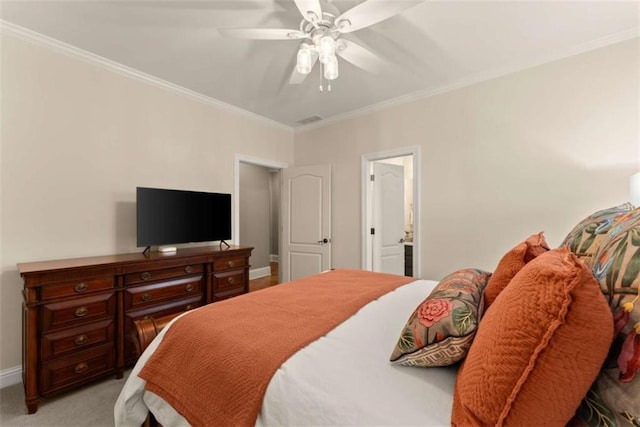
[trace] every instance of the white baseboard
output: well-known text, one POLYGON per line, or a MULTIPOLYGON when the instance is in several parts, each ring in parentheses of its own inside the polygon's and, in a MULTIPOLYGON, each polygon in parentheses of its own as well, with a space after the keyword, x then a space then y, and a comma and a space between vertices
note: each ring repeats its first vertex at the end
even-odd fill
POLYGON ((17 366, 0 371, 0 389, 14 385, 22 382, 22 366, 17 366))
POLYGON ((279 255, 275 254, 270 254, 270 262, 279 262, 279 255))
POLYGON ((271 271, 270 267, 262 267, 264 268, 259 268, 250 270, 250 280, 270 276, 271 272, 271 271))

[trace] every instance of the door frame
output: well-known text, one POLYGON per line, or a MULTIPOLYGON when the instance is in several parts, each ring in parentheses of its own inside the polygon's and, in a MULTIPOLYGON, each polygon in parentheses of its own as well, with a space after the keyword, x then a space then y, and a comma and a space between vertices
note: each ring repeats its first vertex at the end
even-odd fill
POLYGON ((420 167, 421 163, 420 146, 416 146, 407 147, 365 154, 361 155, 361 265, 361 269, 366 270, 372 270, 367 261, 367 257, 371 249, 369 235, 369 231, 371 226, 371 217, 369 213, 369 208, 372 198, 370 182, 370 166, 372 162, 392 158, 412 155, 413 177, 413 277, 420 277, 421 271, 421 233, 420 220, 421 194, 420 190, 421 186, 421 172, 420 167))
MULTIPOLYGON (((250 164, 270 168, 283 170, 289 166, 285 163, 239 154, 235 154, 234 165, 234 186, 233 209, 233 237, 232 242, 238 246, 240 243, 240 183, 240 163, 250 164)), ((280 222, 278 231, 279 237, 279 242, 281 242, 281 224, 280 222)))

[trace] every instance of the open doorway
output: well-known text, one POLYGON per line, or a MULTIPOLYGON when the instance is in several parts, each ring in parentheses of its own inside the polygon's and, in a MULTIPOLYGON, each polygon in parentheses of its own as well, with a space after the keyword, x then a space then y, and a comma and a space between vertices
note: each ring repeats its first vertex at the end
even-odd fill
POLYGON ((367 154, 362 156, 362 269, 415 277, 420 276, 419 218, 420 172, 420 161, 419 146, 390 151, 367 154))
POLYGON ((234 211, 234 242, 240 245, 254 247, 251 257, 250 284, 250 290, 255 290, 270 286, 279 282, 280 226, 280 208, 281 170, 287 166, 282 163, 236 155, 234 211))

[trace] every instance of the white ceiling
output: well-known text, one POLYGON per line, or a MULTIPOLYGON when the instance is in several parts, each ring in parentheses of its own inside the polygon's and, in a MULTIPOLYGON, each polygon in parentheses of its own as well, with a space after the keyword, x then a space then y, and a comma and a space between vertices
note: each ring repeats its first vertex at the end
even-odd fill
MULTIPOLYGON (((7 23, 33 31, 206 96, 291 127, 297 127, 300 120, 317 115, 326 119, 337 118, 379 106, 468 84, 637 36, 640 22, 640 1, 426 1, 390 19, 343 36, 360 44, 390 62, 385 71, 377 75, 366 72, 340 59, 340 77, 333 82, 333 92, 318 92, 319 78, 317 67, 300 86, 287 84, 300 40, 256 41, 221 37, 216 28, 243 27, 298 28, 302 17, 292 0, 109 1, 89 0, 1 0, 0 18, 7 23)), ((333 0, 332 4, 342 12, 362 2, 358 0, 333 0)))

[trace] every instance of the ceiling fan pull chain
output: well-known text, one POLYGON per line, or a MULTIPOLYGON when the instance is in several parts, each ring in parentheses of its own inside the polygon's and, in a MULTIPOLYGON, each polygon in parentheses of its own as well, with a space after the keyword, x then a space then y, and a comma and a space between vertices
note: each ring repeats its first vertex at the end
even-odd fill
POLYGON ((320 74, 319 75, 320 79, 319 92, 323 92, 323 65, 324 64, 320 63, 319 70, 320 74))

